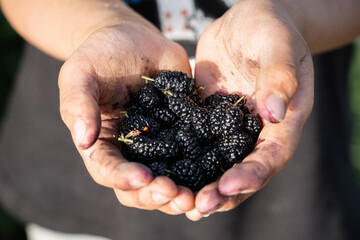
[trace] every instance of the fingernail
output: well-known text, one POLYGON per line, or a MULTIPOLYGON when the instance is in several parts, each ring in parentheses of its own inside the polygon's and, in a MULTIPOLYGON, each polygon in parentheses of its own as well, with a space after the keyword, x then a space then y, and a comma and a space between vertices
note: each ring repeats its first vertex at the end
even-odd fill
POLYGON ((157 203, 162 204, 167 202, 171 200, 171 199, 159 193, 153 193, 152 196, 152 200, 157 203))
POLYGON ((194 209, 186 213, 187 217, 191 220, 194 221, 198 221, 204 216, 196 209, 194 209))
POLYGON ((209 210, 206 212, 202 213, 204 216, 209 215, 216 212, 218 209, 222 207, 224 203, 222 202, 220 203, 218 203, 215 207, 210 210, 209 210))
POLYGON ((138 189, 146 185, 147 183, 142 182, 137 180, 130 180, 128 184, 134 189, 138 189))
POLYGON ((266 106, 268 110, 271 114, 274 119, 275 117, 275 121, 271 121, 273 122, 277 121, 280 122, 284 119, 285 115, 285 103, 283 99, 277 95, 275 94, 273 94, 269 96, 266 101, 266 106))
POLYGON ((249 189, 245 189, 240 191, 236 194, 247 194, 256 192, 256 190, 249 189))
POLYGON ((205 218, 210 216, 212 214, 206 214, 202 216, 205 217, 205 218))
POLYGON ((80 120, 78 120, 75 124, 74 128, 75 134, 75 143, 77 147, 80 147, 82 143, 85 136, 86 131, 87 127, 84 121, 80 120))

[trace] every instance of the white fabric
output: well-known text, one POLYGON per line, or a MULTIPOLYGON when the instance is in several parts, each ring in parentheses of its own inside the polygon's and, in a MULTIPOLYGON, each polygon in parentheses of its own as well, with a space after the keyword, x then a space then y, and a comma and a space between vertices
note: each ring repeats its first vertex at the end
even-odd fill
POLYGON ((233 6, 238 0, 221 0, 229 7, 233 6))
POLYGON ((27 224, 25 228, 28 240, 110 240, 110 239, 98 236, 91 235, 85 234, 72 234, 54 231, 40 226, 36 224, 30 223, 32 224, 27 224))
POLYGON ((206 17, 200 9, 196 9, 195 5, 194 0, 179 0, 175 1, 163 0, 157 0, 158 11, 161 28, 164 35, 168 38, 174 40, 181 40, 196 41, 205 28, 211 24, 214 19, 206 17))

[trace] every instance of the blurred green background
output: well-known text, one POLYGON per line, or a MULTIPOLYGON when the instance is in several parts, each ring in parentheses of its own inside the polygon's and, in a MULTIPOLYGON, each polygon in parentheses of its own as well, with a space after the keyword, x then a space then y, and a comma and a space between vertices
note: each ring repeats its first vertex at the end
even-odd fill
MULTIPOLYGON (((23 41, 14 31, 9 25, 2 14, 0 12, 0 74, 1 78, 0 85, 0 135, 1 133, 1 127, 8 99, 14 83, 13 80, 16 75, 23 47, 23 41)), ((352 163, 358 177, 360 185, 360 38, 355 43, 355 52, 354 57, 350 71, 349 87, 351 95, 350 97, 352 113, 353 113, 353 139, 350 148, 352 159, 352 163)), ((23 224, 18 222, 7 213, 5 209, 2 208, 0 203, 0 240, 21 240, 26 239, 23 224)))
MULTIPOLYGON (((14 31, 7 22, 2 14, 0 12, 0 80, 0 135, 3 118, 10 93, 13 85, 13 81, 14 77, 15 77, 23 47, 23 41, 14 31)), ((0 240, 21 240, 26 239, 24 230, 23 225, 11 217, 7 213, 0 204, 0 240)))
POLYGON ((360 184, 360 37, 355 42, 355 50, 352 63, 350 70, 349 79, 350 100, 353 117, 353 130, 352 143, 350 147, 351 155, 351 160, 358 177, 360 184))

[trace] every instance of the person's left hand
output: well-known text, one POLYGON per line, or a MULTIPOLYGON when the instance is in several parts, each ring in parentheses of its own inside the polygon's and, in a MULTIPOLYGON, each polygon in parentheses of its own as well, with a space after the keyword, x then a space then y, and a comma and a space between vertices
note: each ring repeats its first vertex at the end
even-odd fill
POLYGON ((239 164, 228 170, 218 181, 204 187, 196 196, 196 208, 186 213, 187 217, 191 220, 198 220, 202 217, 217 211, 226 211, 234 208, 254 193, 266 185, 270 178, 285 167, 292 157, 301 134, 302 128, 312 109, 313 99, 313 66, 310 52, 304 40, 284 7, 276 1, 268 0, 256 0, 252 1, 240 1, 235 5, 223 16, 216 21, 204 32, 199 40, 196 57, 196 63, 195 76, 198 84, 205 86, 204 95, 208 95, 217 91, 228 93, 239 92, 247 97, 264 120, 264 127, 259 137, 258 143, 254 151, 239 164))

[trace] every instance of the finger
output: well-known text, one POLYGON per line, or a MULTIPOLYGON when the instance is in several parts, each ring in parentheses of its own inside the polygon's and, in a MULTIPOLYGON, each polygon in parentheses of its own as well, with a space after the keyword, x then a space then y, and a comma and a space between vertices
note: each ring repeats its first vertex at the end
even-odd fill
POLYGON ((226 200, 224 203, 221 207, 216 210, 216 212, 222 212, 229 211, 233 209, 250 197, 253 193, 248 193, 250 194, 241 194, 229 197, 228 196, 226 200))
POLYGON ((206 186, 198 192, 195 203, 196 205, 196 209, 203 215, 208 215, 217 211, 226 201, 226 197, 220 194, 219 190, 218 189, 218 182, 214 182, 206 186))
POLYGON ((252 195, 252 193, 244 194, 240 194, 232 196, 225 196, 221 195, 218 189, 218 184, 219 183, 215 182, 203 188, 198 194, 196 198, 196 211, 190 213, 190 216, 195 219, 199 219, 201 213, 201 217, 207 217, 217 212, 221 212, 228 211, 236 207, 252 195))
POLYGON ((301 67, 301 63, 306 56, 311 55, 304 41, 299 33, 292 28, 285 27, 281 24, 278 23, 267 29, 263 29, 263 34, 268 37, 267 41, 263 41, 263 37, 259 37, 261 53, 259 60, 260 64, 260 68, 257 79, 256 86, 256 102, 257 108, 261 116, 268 121, 273 122, 281 122, 285 117, 287 109, 300 84, 299 77, 301 67))
POLYGON ((192 221, 199 221, 203 216, 204 218, 203 214, 201 214, 196 208, 190 211, 186 212, 186 214, 185 214, 188 219, 192 221))
POLYGON ((312 109, 313 99, 313 72, 311 56, 307 55, 300 63, 300 69, 298 73, 299 82, 300 84, 289 106, 286 116, 283 121, 277 124, 266 123, 260 134, 258 143, 253 152, 244 159, 242 163, 236 165, 224 174, 219 181, 219 189, 220 193, 229 196, 233 196, 239 194, 244 194, 253 193, 265 186, 272 176, 285 167, 293 155, 301 135, 302 128, 312 109))
POLYGON ((163 176, 159 176, 154 179, 151 183, 137 190, 124 192, 120 190, 115 190, 115 193, 120 203, 125 206, 137 208, 141 209, 152 210, 157 209, 163 206, 168 203, 177 196, 178 192, 177 188, 174 182, 168 178, 163 176))
POLYGON ((111 120, 103 121, 103 122, 100 134, 98 140, 89 148, 84 150, 80 149, 79 151, 84 161, 86 168, 94 180, 99 184, 108 187, 128 191, 140 188, 150 183, 153 178, 150 169, 142 164, 134 162, 129 162, 121 155, 115 136, 117 121, 111 120))
POLYGON ((179 186, 178 187, 178 193, 176 197, 171 200, 171 201, 160 208, 158 209, 163 212, 171 215, 175 215, 182 214, 193 209, 195 206, 195 199, 194 195, 191 190, 185 187, 179 186))
POLYGON ((75 145, 79 148, 85 149, 91 146, 95 141, 99 133, 101 124, 100 113, 98 105, 98 86, 94 76, 96 76, 92 71, 90 67, 83 67, 87 65, 72 60, 68 60, 61 69, 58 82, 60 93, 60 111, 62 119, 69 129, 72 135, 75 145))
POLYGON ((181 71, 185 73, 189 76, 192 76, 192 70, 190 65, 189 58, 184 48, 180 45, 179 44, 172 41, 167 41, 166 45, 167 44, 170 45, 169 49, 173 49, 173 51, 167 51, 163 54, 159 63, 159 68, 160 70, 181 71))
POLYGON ((300 49, 297 54, 292 47, 286 47, 286 44, 277 44, 274 46, 269 47, 267 51, 264 52, 260 61, 261 65, 256 84, 256 95, 255 97, 258 111, 263 118, 271 122, 281 122, 285 117, 286 111, 299 85, 298 77, 299 65, 301 59, 295 58, 298 56, 304 57, 306 53, 300 53, 300 49))
POLYGON ((256 89, 256 101, 259 112, 262 117, 271 122, 280 122, 284 119, 286 112, 287 107, 289 103, 297 88, 298 83, 296 76, 296 69, 292 65, 280 64, 273 64, 275 65, 268 66, 260 71, 256 89))
POLYGON ((150 170, 142 164, 134 162, 129 162, 125 159, 123 157, 117 148, 111 143, 106 140, 99 139, 90 148, 80 152, 87 169, 94 181, 101 185, 111 188, 119 189, 123 191, 131 191, 143 187, 152 181, 152 174, 150 170))

